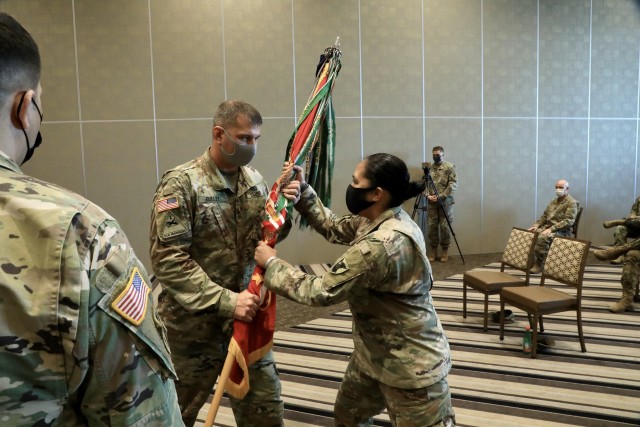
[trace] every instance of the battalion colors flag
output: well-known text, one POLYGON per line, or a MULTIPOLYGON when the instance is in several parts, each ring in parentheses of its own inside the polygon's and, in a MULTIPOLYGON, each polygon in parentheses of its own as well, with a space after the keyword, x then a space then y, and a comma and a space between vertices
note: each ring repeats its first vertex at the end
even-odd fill
MULTIPOLYGON (((332 89, 340 68, 341 54, 336 40, 336 45, 326 49, 320 60, 316 73, 316 83, 288 144, 286 160, 290 164, 282 173, 272 188, 266 202, 262 223, 263 240, 271 247, 275 246, 280 229, 285 222, 287 215, 291 214, 292 206, 281 192, 289 183, 294 176, 293 166, 306 164, 307 176, 306 181, 310 183, 326 206, 330 205, 326 197, 330 197, 330 184, 333 167, 335 135, 335 123, 331 97, 332 89)), ((273 335, 275 327, 276 298, 263 284, 264 269, 256 266, 247 290, 260 297, 260 309, 251 323, 234 320, 234 333, 229 346, 229 354, 234 356, 235 360, 226 383, 226 391, 233 397, 242 399, 250 389, 248 367, 269 352, 273 345, 273 335)))
MULTIPOLYGON (((226 387, 226 391, 232 396, 240 399, 244 397, 249 390, 249 383, 248 366, 260 359, 270 351, 273 345, 273 335, 275 327, 276 311, 276 299, 274 294, 263 286, 264 268, 256 266, 249 285, 248 291, 260 297, 260 309, 250 323, 239 321, 234 321, 234 333, 230 343, 228 351, 234 355, 236 362, 232 367, 226 387)), ((287 201, 280 193, 281 189, 289 183, 292 169, 292 165, 281 176, 273 186, 267 199, 262 224, 263 238, 272 247, 276 244, 278 230, 285 222, 287 211, 287 201)))

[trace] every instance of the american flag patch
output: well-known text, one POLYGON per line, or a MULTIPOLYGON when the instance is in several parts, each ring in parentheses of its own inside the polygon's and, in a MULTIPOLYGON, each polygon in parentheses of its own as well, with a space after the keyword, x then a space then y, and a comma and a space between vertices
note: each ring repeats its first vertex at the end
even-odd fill
POLYGON ((157 212, 161 212, 179 207, 179 203, 177 197, 173 196, 158 201, 156 202, 156 206, 157 212))
POLYGON ((113 309, 133 324, 138 325, 144 320, 150 289, 140 274, 137 268, 134 268, 126 287, 114 301, 111 305, 113 309))

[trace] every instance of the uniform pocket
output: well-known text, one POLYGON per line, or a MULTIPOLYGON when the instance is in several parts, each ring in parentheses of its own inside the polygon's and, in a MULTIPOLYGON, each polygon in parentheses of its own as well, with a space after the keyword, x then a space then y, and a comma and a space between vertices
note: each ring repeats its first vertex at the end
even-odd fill
POLYGON ((131 249, 125 252, 115 247, 103 267, 98 272, 96 276, 96 287, 104 293, 98 304, 99 308, 129 331, 132 337, 137 349, 154 371, 163 378, 169 377, 177 378, 172 364, 166 334, 166 330, 158 315, 151 291, 151 284, 144 268, 139 262, 131 249), (123 263, 124 258, 127 262, 123 263))

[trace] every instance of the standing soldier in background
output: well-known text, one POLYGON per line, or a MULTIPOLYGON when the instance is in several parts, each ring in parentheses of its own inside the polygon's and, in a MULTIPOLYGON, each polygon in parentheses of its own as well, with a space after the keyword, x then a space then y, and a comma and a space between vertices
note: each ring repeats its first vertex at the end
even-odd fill
POLYGON ((0 12, 0 314, 0 423, 5 426, 47 425, 182 426, 173 379, 175 375, 161 324, 157 317, 147 274, 117 222, 99 207, 75 193, 24 174, 19 166, 30 159, 42 140, 40 132, 43 115, 40 80, 41 62, 37 45, 27 31, 9 15, 0 12))
MULTIPOLYGON (((629 215, 625 218, 614 220, 606 221, 602 224, 606 228, 610 228, 615 227, 614 232, 614 246, 620 246, 625 244, 628 238, 632 238, 634 239, 640 237, 640 196, 635 201, 631 208, 629 215)), ((613 264, 622 264, 624 261, 624 255, 622 255, 617 258, 610 261, 613 264)))
POLYGON ((451 231, 448 225, 453 222, 453 204, 455 203, 453 195, 457 188, 457 180, 455 167, 452 163, 444 161, 444 150, 442 146, 437 146, 432 149, 433 163, 430 169, 430 173, 437 190, 437 195, 432 185, 427 184, 428 194, 427 198, 428 200, 427 215, 428 221, 428 236, 430 247, 428 257, 429 261, 435 261, 437 258, 438 244, 442 247, 442 251, 440 261, 444 263, 448 261, 448 250, 451 240, 451 231))

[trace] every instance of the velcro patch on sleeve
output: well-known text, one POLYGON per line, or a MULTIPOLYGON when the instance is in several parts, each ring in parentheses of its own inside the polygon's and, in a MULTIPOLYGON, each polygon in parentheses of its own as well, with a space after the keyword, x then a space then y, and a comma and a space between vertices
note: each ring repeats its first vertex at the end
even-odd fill
POLYGON ((156 211, 158 212, 162 212, 167 210, 174 209, 179 207, 179 202, 177 197, 173 196, 156 201, 156 211))
POLYGON ((139 272, 137 268, 134 268, 126 286, 123 290, 116 298, 111 305, 114 310, 134 325, 139 325, 144 320, 150 291, 150 289, 139 272))
POLYGON ((339 260, 332 266, 330 271, 335 274, 341 274, 346 272, 349 270, 349 266, 344 258, 342 258, 339 260))

